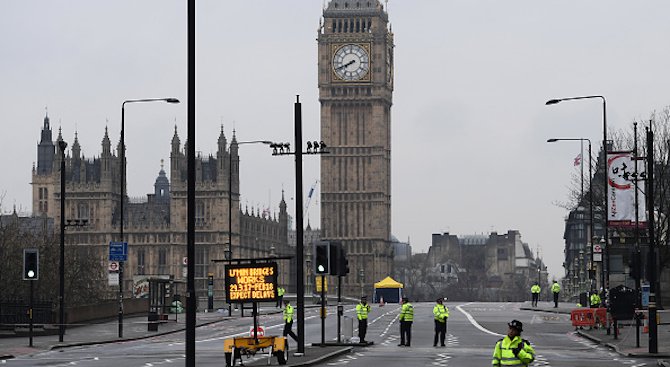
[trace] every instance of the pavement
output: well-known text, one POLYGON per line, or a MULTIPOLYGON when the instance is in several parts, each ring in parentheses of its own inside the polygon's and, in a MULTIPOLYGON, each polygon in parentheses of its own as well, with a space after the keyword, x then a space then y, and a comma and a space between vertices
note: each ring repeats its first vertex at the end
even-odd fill
MULTIPOLYGON (((24 356, 31 355, 46 351, 79 346, 112 343, 123 341, 139 340, 179 332, 185 330, 186 314, 170 314, 168 320, 160 323, 157 331, 148 331, 147 315, 135 316, 125 315, 123 325, 123 338, 118 338, 118 319, 75 325, 69 325, 65 333, 63 343, 58 342, 58 334, 33 336, 33 347, 29 346, 29 336, 0 336, 0 360, 4 360, 24 356)), ((351 351, 352 346, 327 346, 323 347, 308 345, 306 342, 304 355, 299 357, 289 356, 286 366, 308 366, 351 351)), ((225 308, 224 312, 197 312, 196 317, 196 327, 207 325, 230 319, 225 308)), ((265 314, 282 312, 273 307, 261 308, 258 313, 265 314)), ((267 365, 267 360, 258 361, 258 365, 267 365)), ((233 317, 239 317, 239 311, 233 311, 233 317)), ((252 311, 245 312, 245 317, 250 317, 252 311)), ((245 365, 253 366, 257 364, 245 362, 245 365)))
MULTIPOLYGON (((610 329, 610 334, 607 333, 607 328, 591 328, 585 327, 576 329, 577 334, 594 342, 602 345, 616 352, 622 356, 640 358, 657 359, 658 366, 670 367, 670 323, 667 324, 663 323, 658 325, 658 334, 657 339, 658 353, 649 353, 649 333, 643 333, 643 326, 640 327, 639 342, 637 335, 637 329, 633 320, 619 321, 619 331, 616 339, 614 334, 613 325, 610 329)), ((559 302, 559 306, 555 308, 553 302, 539 302, 538 307, 531 307, 530 300, 521 307, 522 310, 541 312, 557 313, 570 315, 571 311, 578 308, 575 305, 566 303, 559 302)))

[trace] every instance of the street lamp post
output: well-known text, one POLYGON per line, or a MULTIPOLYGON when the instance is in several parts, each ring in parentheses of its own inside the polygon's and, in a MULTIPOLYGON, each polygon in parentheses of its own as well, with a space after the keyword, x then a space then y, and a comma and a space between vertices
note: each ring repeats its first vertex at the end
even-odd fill
MULTIPOLYGON (((125 160, 125 140, 124 136, 125 124, 125 105, 128 103, 153 102, 161 101, 174 104, 180 101, 176 98, 148 98, 146 99, 136 99, 126 100, 122 103, 121 118, 120 147, 120 182, 120 203, 119 207, 120 211, 120 227, 119 232, 120 242, 124 242, 124 212, 125 190, 125 171, 126 167, 125 160)), ((119 261, 119 287, 118 300, 119 304, 118 313, 118 337, 123 338, 123 283, 124 261, 119 261)))
POLYGON ((58 142, 61 156, 60 169, 60 224, 60 260, 59 275, 60 279, 59 290, 59 342, 63 342, 64 330, 64 325, 65 321, 64 316, 64 284, 65 280, 64 273, 64 242, 65 220, 65 181, 66 177, 65 168, 65 150, 68 144, 64 141, 61 140, 58 142))
MULTIPOLYGON (((579 141, 583 144, 584 140, 588 142, 589 171, 589 223, 590 233, 587 233, 590 247, 593 248, 593 230, 594 226, 593 207, 593 196, 592 179, 593 175, 592 170, 592 161, 591 140, 587 138, 551 138, 546 141, 549 143, 561 141, 579 141)), ((580 201, 583 200, 584 195, 583 190, 583 168, 582 171, 581 177, 582 183, 582 189, 580 201)), ((601 283, 605 280, 601 279, 601 283)), ((582 159, 583 162, 583 156, 582 159)))
MULTIPOLYGON (((295 174, 296 184, 295 196, 296 200, 295 204, 296 228, 296 274, 297 284, 296 293, 298 333, 298 347, 295 356, 303 356, 305 352, 304 333, 304 259, 303 215, 304 213, 303 202, 302 161, 303 154, 324 154, 329 153, 326 149, 326 144, 322 141, 307 142, 307 150, 303 152, 302 146, 303 142, 302 137, 302 118, 301 105, 298 95, 294 107, 294 141, 295 151, 290 152, 290 144, 286 143, 274 143, 269 146, 273 149, 272 155, 293 155, 295 159, 295 174)), ((322 281, 322 287, 326 286, 322 281)))
MULTIPOLYGON (((228 215, 228 246, 227 253, 228 257, 227 260, 229 265, 232 264, 233 257, 232 248, 232 203, 233 199, 232 188, 232 166, 233 162, 232 153, 232 149, 229 153, 229 173, 228 182, 229 186, 228 215)), ((250 144, 264 144, 269 145, 273 142, 270 141, 260 140, 258 141, 249 141, 237 142, 237 145, 250 144)), ((228 315, 231 316, 232 309, 232 305, 233 304, 229 303, 228 308, 228 315)), ((232 141, 231 144, 232 147, 232 141)))
POLYGON ((603 170, 604 186, 603 188, 604 192, 604 239, 606 245, 604 249, 603 274, 604 278, 602 281, 603 289, 607 289, 609 286, 609 261, 608 230, 607 226, 608 216, 608 197, 607 193, 608 189, 607 160, 607 129, 606 100, 604 96, 598 95, 591 95, 587 96, 583 96, 552 99, 549 100, 544 104, 549 105, 557 104, 564 101, 587 99, 602 99, 603 121, 603 134, 604 172, 603 170), (606 266, 608 270, 604 270, 606 266))

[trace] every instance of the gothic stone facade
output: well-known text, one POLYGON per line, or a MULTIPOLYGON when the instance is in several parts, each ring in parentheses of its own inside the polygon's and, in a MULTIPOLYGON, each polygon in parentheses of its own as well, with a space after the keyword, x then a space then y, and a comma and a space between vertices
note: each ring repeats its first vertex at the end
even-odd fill
POLYGON ((357 276, 362 269, 365 291, 371 295, 373 284, 392 274, 393 252, 391 236, 391 114, 393 83, 393 37, 388 21, 388 15, 378 0, 360 1, 331 0, 323 12, 323 22, 318 33, 318 82, 321 107, 321 137, 328 145, 330 154, 321 155, 321 226, 324 239, 341 241, 349 256, 350 275, 344 278, 343 293, 349 295, 358 295, 362 289, 357 276))
MULTIPOLYGON (((214 274, 216 298, 223 297, 223 265, 210 261, 224 259, 228 246, 228 204, 232 199, 232 252, 234 258, 268 257, 272 246, 277 253, 288 253, 288 216, 284 199, 280 202, 278 214, 272 215, 266 211, 239 209, 239 167, 238 144, 234 135, 229 145, 222 130, 218 139, 218 150, 215 157, 196 157, 196 230, 195 265, 196 288, 200 296, 206 295, 208 273, 214 274), (229 174, 232 178, 232 193, 229 189, 229 174)), ((67 227, 65 244, 94 246, 98 249, 101 271, 105 273, 108 263, 108 242, 119 240, 120 206, 121 194, 119 145, 114 155, 106 128, 102 141, 102 151, 99 157, 84 158, 76 135, 67 156, 59 150, 58 142, 63 140, 60 130, 56 142, 52 142, 52 132, 48 116, 44 120, 38 151, 38 161, 32 172, 33 200, 33 215, 44 215, 54 218, 56 227, 60 226, 60 173, 61 157, 65 155, 65 214, 66 220, 87 220, 87 227, 67 227)), ((182 149, 176 126, 170 153, 170 181, 162 167, 156 180, 154 193, 147 195, 146 199, 130 200, 124 194, 124 240, 129 243, 129 256, 124 269, 124 289, 130 292, 135 276, 167 275, 178 281, 185 280, 184 263, 186 256, 187 208, 187 175, 186 146, 182 149)), ((290 265, 280 263, 280 280, 289 283, 290 265)))

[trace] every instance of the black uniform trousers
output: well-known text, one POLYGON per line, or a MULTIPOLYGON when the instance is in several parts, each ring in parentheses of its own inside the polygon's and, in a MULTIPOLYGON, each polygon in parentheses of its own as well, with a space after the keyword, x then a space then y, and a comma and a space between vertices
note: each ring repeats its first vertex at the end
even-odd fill
POLYGON ((411 340, 411 333, 412 321, 400 321, 400 329, 401 339, 400 343, 401 345, 410 346, 411 340))
POLYGON ((553 292, 553 299, 555 304, 554 308, 557 308, 558 306, 558 304, 559 292, 553 292))
POLYGON ((537 306, 539 297, 539 293, 532 293, 532 306, 537 306))
POLYGON ((447 329, 447 324, 445 319, 445 322, 441 322, 437 320, 433 320, 435 321, 435 325, 434 346, 437 346, 438 340, 438 336, 439 338, 440 344, 441 346, 445 346, 445 337, 447 329))
POLYGON ((297 335, 292 331, 292 327, 293 321, 289 321, 291 322, 286 322, 284 328, 283 332, 283 336, 291 336, 294 340, 294 341, 298 342, 297 335))
POLYGON ((365 338, 367 330, 368 324, 367 319, 359 319, 358 322, 358 334, 360 341, 361 342, 365 342, 365 338))

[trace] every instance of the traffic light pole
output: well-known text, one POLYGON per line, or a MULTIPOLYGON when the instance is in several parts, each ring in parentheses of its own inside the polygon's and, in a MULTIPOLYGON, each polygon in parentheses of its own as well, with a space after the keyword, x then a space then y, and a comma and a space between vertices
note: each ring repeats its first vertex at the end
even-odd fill
POLYGON ((65 281, 64 270, 64 264, 65 260, 64 251, 65 214, 65 183, 66 177, 65 166, 65 150, 67 146, 67 142, 59 141, 60 159, 60 228, 60 238, 59 281, 59 342, 63 342, 65 329, 64 296, 64 285, 65 281))
MULTIPOLYGON (((301 105, 298 95, 294 107, 294 140, 295 152, 290 152, 290 144, 278 144, 274 143, 269 146, 273 149, 273 155, 294 155, 295 159, 295 176, 296 180, 295 201, 296 235, 296 260, 297 312, 298 348, 294 356, 303 356, 305 351, 304 332, 304 270, 305 265, 304 258, 304 245, 303 228, 304 224, 302 168, 302 124, 301 105)), ((324 143, 312 143, 308 141, 306 154, 320 154, 327 153, 324 143)))
POLYGON ((341 343, 341 317, 343 312, 341 302, 341 292, 342 276, 338 275, 337 308, 337 344, 341 343))
POLYGON ((29 346, 33 348, 33 321, 34 293, 34 282, 35 281, 31 280, 29 281, 30 285, 30 294, 29 317, 29 346))
POLYGON ((326 317, 325 312, 326 314, 325 303, 325 275, 321 275, 321 308, 320 312, 321 318, 321 347, 325 347, 325 321, 326 317))

